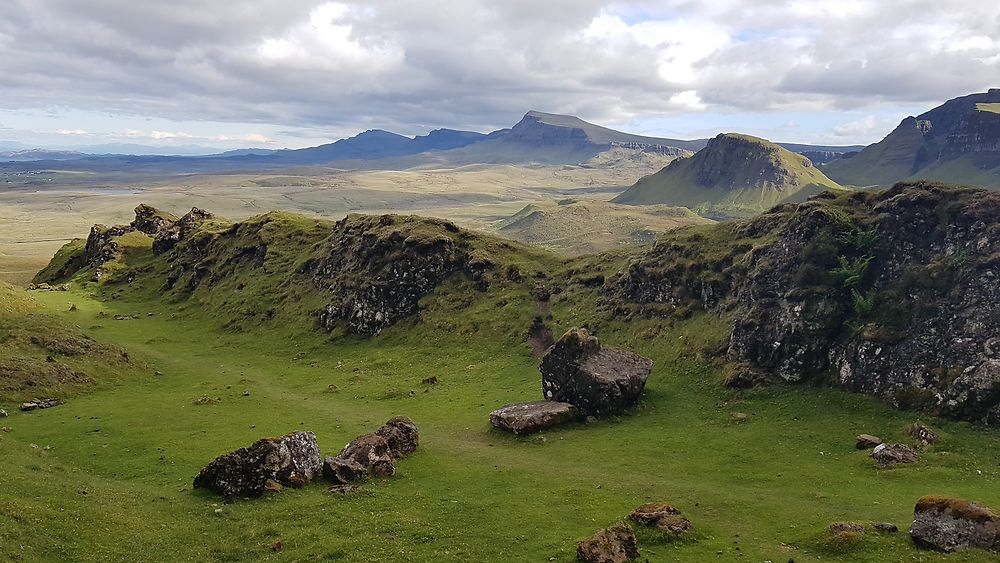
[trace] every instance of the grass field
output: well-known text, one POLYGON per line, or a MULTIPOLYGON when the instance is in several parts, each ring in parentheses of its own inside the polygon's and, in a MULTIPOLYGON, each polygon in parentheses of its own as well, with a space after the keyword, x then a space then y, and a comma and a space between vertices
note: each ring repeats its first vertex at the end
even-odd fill
MULTIPOLYGON (((198 304, 113 300, 87 286, 70 293, 35 293, 46 314, 97 338, 126 347, 145 370, 129 378, 99 383, 90 394, 72 396, 64 406, 0 420, 11 431, 0 433, 4 485, 0 490, 0 559, 32 561, 306 561, 573 561, 576 541, 620 519, 646 501, 666 501, 678 506, 696 527, 691 539, 672 543, 641 535, 642 557, 652 561, 991 561, 984 551, 945 556, 913 548, 905 532, 917 497, 926 494, 956 495, 1000 507, 1000 445, 994 432, 961 423, 928 420, 944 437, 913 466, 879 470, 853 442, 862 431, 904 442, 903 428, 917 416, 891 409, 867 397, 811 387, 786 387, 740 392, 723 389, 721 369, 703 356, 725 336, 726 324, 707 315, 684 321, 597 321, 586 294, 572 290, 552 299, 555 332, 581 325, 598 326, 603 340, 649 355, 656 363, 640 408, 631 416, 578 425, 523 439, 499 434, 488 425, 488 412, 505 403, 540 398, 539 372, 522 335, 535 312, 533 298, 517 289, 478 294, 471 302, 454 298, 471 290, 466 282, 452 281, 423 300, 422 320, 400 323, 373 340, 328 336, 301 326, 267 324, 233 333, 198 304), (211 458, 260 438, 300 430, 314 430, 326 455, 397 414, 411 416, 421 430, 421 449, 399 463, 397 477, 367 483, 357 495, 333 496, 320 483, 254 501, 224 504, 220 498, 191 489, 191 479, 211 458), (841 542, 830 539, 829 523, 842 520, 894 522, 904 531, 841 542), (194 405, 203 396, 221 398, 216 404, 194 405), (734 422, 735 411, 750 415, 746 422, 734 422), (116 321, 118 314, 138 315, 137 319, 116 321), (437 386, 420 383, 436 375, 437 386)), ((12 395, 1 406, 12 412, 12 395)))

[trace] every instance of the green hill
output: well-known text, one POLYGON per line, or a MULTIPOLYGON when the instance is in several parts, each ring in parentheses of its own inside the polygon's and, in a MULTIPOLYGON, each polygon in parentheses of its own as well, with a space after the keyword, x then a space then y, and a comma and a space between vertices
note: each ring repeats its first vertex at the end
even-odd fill
POLYGON ((828 178, 805 157, 791 152, 771 142, 751 136, 738 134, 722 134, 711 140, 707 146, 692 157, 676 160, 657 173, 641 179, 612 202, 633 205, 661 204, 687 207, 702 214, 747 215, 761 212, 780 203, 798 201, 827 189, 836 189, 840 186, 828 178))
POLYGON ((985 93, 979 93, 957 98, 916 117, 907 117, 887 137, 850 158, 833 161, 823 167, 823 171, 831 178, 843 184, 858 186, 887 186, 899 181, 911 179, 923 179, 1000 189, 1000 89, 992 89, 985 93))

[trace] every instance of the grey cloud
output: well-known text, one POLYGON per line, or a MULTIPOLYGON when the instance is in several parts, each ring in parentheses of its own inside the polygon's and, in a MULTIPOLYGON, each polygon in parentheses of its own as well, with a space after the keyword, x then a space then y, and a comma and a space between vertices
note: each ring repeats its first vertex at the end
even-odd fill
POLYGON ((619 2, 596 0, 421 1, 377 0, 355 5, 338 23, 352 27, 340 50, 324 47, 323 37, 308 37, 310 12, 325 3, 321 0, 175 0, 169 3, 128 0, 7 0, 0 7, 0 106, 11 108, 61 106, 172 118, 266 123, 317 129, 384 127, 410 133, 444 125, 487 130, 509 124, 527 109, 573 112, 595 120, 624 121, 635 115, 663 115, 679 109, 669 101, 674 94, 694 89, 710 107, 725 110, 768 110, 795 107, 857 108, 879 103, 935 101, 987 87, 1000 73, 1000 44, 949 51, 949 37, 998 37, 1000 8, 976 0, 943 3, 920 0, 863 3, 858 14, 847 13, 852 3, 719 0, 711 3, 680 0, 619 2), (601 13, 620 14, 628 24, 641 19, 683 20, 695 28, 710 22, 731 34, 731 43, 694 65, 693 79, 689 84, 670 83, 658 74, 662 51, 631 36, 585 42, 580 34, 601 13), (267 40, 289 40, 288 50, 302 46, 307 52, 268 62, 258 49, 267 40))

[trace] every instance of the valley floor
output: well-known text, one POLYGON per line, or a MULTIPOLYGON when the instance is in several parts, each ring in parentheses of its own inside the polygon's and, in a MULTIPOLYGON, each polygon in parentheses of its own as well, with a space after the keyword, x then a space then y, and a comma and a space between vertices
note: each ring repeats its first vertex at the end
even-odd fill
MULTIPOLYGON (((270 326, 253 333, 227 332, 189 305, 100 302, 79 291, 35 294, 50 311, 103 340, 123 345, 152 366, 146 378, 104 386, 55 408, 24 415, 7 402, 9 432, 0 433, 3 485, 0 489, 0 559, 31 561, 216 561, 269 560, 418 561, 573 561, 577 540, 619 520, 644 501, 666 501, 680 508, 695 526, 692 539, 673 543, 640 539, 641 557, 650 561, 994 561, 983 551, 944 556, 913 547, 906 533, 916 499, 925 494, 955 495, 1000 507, 1000 442, 995 433, 964 423, 924 420, 941 430, 942 439, 914 465, 883 470, 854 446, 854 435, 865 432, 900 441, 916 414, 893 410, 870 398, 820 388, 795 387, 739 392, 722 388, 720 368, 701 359, 700 350, 721 338, 727 327, 705 316, 672 327, 645 320, 604 332, 608 343, 627 346, 656 360, 643 402, 634 416, 572 426, 529 438, 513 438, 490 429, 487 413, 506 403, 540 398, 539 372, 520 330, 497 319, 531 319, 533 303, 515 296, 497 296, 481 310, 464 312, 437 294, 426 298, 421 330, 403 322, 374 340, 294 333, 270 326), (399 463, 397 477, 369 482, 352 496, 331 495, 321 483, 233 505, 190 487, 193 476, 214 457, 263 437, 301 430, 315 431, 325 455, 333 455, 354 436, 373 430, 393 415, 411 416, 421 430, 421 449, 399 463), (829 523, 842 520, 896 522, 901 532, 840 542, 830 540, 829 523), (194 405, 203 396, 221 398, 216 404, 194 405), (116 314, 138 314, 138 319, 113 321, 116 314), (750 415, 745 422, 734 419, 736 411, 750 415), (438 385, 420 383, 434 375, 438 385)), ((587 322, 586 315, 553 301, 557 332, 587 322)))

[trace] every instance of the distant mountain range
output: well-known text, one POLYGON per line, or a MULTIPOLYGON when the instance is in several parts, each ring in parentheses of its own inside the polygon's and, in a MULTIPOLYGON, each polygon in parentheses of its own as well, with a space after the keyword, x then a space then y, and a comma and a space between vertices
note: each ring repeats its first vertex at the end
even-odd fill
POLYGON ((887 186, 899 181, 910 179, 926 179, 1000 189, 1000 89, 991 89, 985 93, 979 93, 957 98, 916 117, 908 117, 882 141, 868 147, 852 157, 832 162, 822 167, 829 177, 843 184, 858 186, 887 186))
MULTIPOLYGON (((144 170, 151 173, 168 173, 174 168, 189 172, 211 172, 321 165, 348 168, 370 168, 401 169, 424 166, 448 166, 480 163, 493 164, 541 163, 546 164, 581 164, 611 149, 657 154, 674 157, 687 155, 706 146, 709 139, 686 140, 650 137, 625 133, 586 122, 578 117, 530 111, 515 126, 487 134, 449 129, 440 129, 412 138, 381 130, 370 130, 349 138, 320 146, 293 150, 244 149, 206 156, 116 155, 95 155, 82 153, 31 151, 36 158, 23 153, 19 158, 21 168, 49 168, 52 162, 58 162, 58 169, 98 171, 114 171, 126 166, 131 170, 144 170)), ((838 147, 789 144, 790 149, 835 157, 863 148, 854 146, 838 147)))
POLYGON ((706 215, 738 216, 759 213, 780 203, 800 201, 823 190, 840 188, 838 184, 827 177, 807 158, 766 140, 746 135, 729 133, 717 136, 691 157, 675 160, 659 172, 641 179, 629 189, 614 199, 614 203, 637 205, 662 204, 687 207, 706 215))

